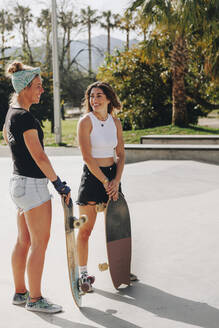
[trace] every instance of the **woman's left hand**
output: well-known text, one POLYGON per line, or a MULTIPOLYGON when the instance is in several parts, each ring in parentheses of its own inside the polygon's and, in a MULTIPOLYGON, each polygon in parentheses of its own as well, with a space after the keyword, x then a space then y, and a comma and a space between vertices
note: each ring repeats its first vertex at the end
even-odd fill
POLYGON ((114 179, 110 181, 108 185, 107 192, 108 195, 111 200, 112 198, 115 202, 118 198, 119 184, 119 182, 114 179))

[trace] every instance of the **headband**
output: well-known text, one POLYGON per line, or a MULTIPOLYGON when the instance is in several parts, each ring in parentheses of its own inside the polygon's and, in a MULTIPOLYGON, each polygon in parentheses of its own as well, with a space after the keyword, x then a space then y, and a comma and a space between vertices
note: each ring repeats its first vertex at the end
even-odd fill
POLYGON ((38 67, 36 68, 30 69, 18 71, 12 74, 12 84, 17 94, 21 92, 34 78, 35 76, 40 74, 40 68, 38 67))

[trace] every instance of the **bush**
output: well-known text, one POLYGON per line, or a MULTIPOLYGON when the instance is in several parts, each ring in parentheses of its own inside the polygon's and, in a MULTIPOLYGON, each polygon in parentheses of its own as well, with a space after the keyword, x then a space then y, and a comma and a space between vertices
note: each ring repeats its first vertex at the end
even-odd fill
MULTIPOLYGON (((118 115, 120 117, 124 130, 151 128, 157 126, 167 125, 171 124, 172 118, 172 81, 170 72, 166 66, 160 60, 160 64, 152 59, 148 59, 145 54, 144 45, 138 45, 138 48, 133 48, 129 51, 121 52, 117 51, 116 55, 109 56, 102 67, 100 67, 97 75, 97 79, 105 81, 111 84, 114 88, 123 104, 123 108, 118 115)), ((187 100, 188 118, 190 124, 197 124, 198 120, 198 116, 205 116, 207 112, 202 109, 194 100, 187 100)))
POLYGON ((0 105, 0 130, 2 130, 5 121, 5 117, 7 113, 8 109, 9 97, 12 92, 13 92, 13 88, 11 84, 11 81, 5 77, 4 77, 3 73, 0 73, 0 100, 1 98, 0 105))

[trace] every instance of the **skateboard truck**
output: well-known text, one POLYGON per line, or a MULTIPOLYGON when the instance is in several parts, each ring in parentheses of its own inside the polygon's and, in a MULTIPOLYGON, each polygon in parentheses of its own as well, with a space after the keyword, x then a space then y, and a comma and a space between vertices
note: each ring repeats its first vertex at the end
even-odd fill
POLYGON ((104 262, 106 263, 100 263, 98 266, 98 267, 101 272, 104 271, 108 270, 109 266, 108 263, 104 262))
POLYGON ((98 203, 100 204, 96 204, 96 212, 103 212, 105 210, 106 206, 106 204, 104 203, 98 203))
POLYGON ((80 228, 83 224, 87 222, 88 218, 87 219, 87 215, 81 215, 78 220, 76 217, 72 216, 71 215, 68 219, 68 222, 66 222, 66 231, 70 231, 74 229, 75 228, 80 228))

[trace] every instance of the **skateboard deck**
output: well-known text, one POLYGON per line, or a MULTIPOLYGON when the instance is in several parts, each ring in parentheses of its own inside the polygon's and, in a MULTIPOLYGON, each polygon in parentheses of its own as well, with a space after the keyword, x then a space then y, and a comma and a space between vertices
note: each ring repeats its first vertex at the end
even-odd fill
POLYGON ((117 201, 109 200, 107 204, 105 215, 105 224, 106 238, 108 259, 109 267, 112 280, 115 288, 118 289, 120 285, 125 284, 130 286, 130 276, 131 254, 131 231, 130 216, 128 206, 125 199, 121 193, 119 193, 119 197, 117 201))
POLYGON ((66 245, 67 257, 69 277, 70 285, 73 298, 75 302, 78 307, 81 307, 81 295, 78 286, 79 273, 78 268, 78 264, 76 244, 75 235, 75 229, 80 227, 82 224, 86 222, 86 217, 83 216, 78 219, 77 218, 73 216, 73 205, 71 200, 71 205, 68 207, 65 202, 63 196, 61 199, 64 212, 64 221, 65 229, 66 245))

